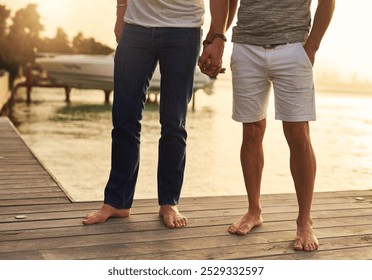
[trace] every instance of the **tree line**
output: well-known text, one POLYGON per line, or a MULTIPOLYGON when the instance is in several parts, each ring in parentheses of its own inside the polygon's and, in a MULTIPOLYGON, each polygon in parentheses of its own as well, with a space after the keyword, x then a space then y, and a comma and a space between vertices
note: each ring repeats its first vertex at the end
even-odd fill
POLYGON ((31 63, 34 63, 37 53, 41 53, 45 52, 52 53, 75 54, 109 54, 114 50, 106 45, 97 42, 94 38, 87 38, 80 32, 70 41, 65 31, 61 28, 57 28, 55 38, 39 37, 44 28, 41 22, 41 17, 37 9, 37 5, 33 4, 28 4, 27 6, 16 11, 13 17, 11 17, 11 10, 4 5, 0 5, 0 69, 5 69, 10 73, 11 83, 17 75, 19 68, 31 63))

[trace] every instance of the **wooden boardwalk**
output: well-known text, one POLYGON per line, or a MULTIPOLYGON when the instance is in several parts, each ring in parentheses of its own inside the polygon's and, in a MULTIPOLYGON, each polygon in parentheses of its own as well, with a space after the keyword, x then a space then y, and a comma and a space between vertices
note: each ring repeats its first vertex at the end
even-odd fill
POLYGON ((0 259, 6 260, 29 259, 101 259, 174 259, 196 259, 207 260, 211 259, 308 260, 340 259, 355 260, 372 259, 372 190, 366 191, 329 192, 315 194, 313 209, 314 226, 321 245, 318 251, 309 253, 292 251, 297 209, 295 194, 283 194, 263 195, 262 200, 265 224, 246 236, 236 236, 228 234, 226 230, 229 224, 239 218, 246 208, 246 196, 203 197, 183 198, 179 209, 189 218, 189 225, 183 229, 173 230, 166 229, 162 224, 157 214, 158 207, 155 200, 135 200, 132 217, 125 219, 112 219, 103 224, 88 226, 82 225, 82 217, 87 213, 100 207, 101 202, 71 202, 52 177, 30 151, 7 119, 0 117, 0 259))

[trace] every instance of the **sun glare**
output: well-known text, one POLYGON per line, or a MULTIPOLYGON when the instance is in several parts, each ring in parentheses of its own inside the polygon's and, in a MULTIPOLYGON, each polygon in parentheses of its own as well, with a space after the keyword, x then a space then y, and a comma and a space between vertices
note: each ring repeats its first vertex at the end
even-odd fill
POLYGON ((56 29, 58 27, 62 27, 65 25, 65 21, 67 20, 70 7, 71 6, 70 1, 58 1, 42 0, 38 0, 40 1, 35 1, 38 6, 38 10, 42 19, 42 22, 44 26, 45 31, 45 35, 50 36, 55 35, 56 29))
POLYGON ((58 1, 56 4, 56 1, 44 0, 38 0, 39 4, 38 5, 40 13, 45 17, 52 18, 58 18, 60 17, 66 12, 68 4, 67 5, 68 1, 58 1))

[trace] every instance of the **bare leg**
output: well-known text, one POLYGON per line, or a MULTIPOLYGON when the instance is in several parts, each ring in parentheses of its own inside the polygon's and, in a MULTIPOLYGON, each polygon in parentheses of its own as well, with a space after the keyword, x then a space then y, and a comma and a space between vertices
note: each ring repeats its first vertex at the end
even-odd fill
POLYGON ((169 228, 180 228, 186 226, 187 222, 187 218, 181 214, 178 210, 177 206, 171 205, 161 205, 159 211, 159 216, 162 217, 163 223, 169 228))
POLYGON ((83 220, 83 224, 87 225, 105 222, 107 219, 111 217, 122 218, 128 217, 130 214, 130 208, 128 209, 117 209, 109 205, 105 204, 97 211, 89 214, 85 216, 83 220))
POLYGON ((319 244, 312 227, 311 210, 315 179, 316 171, 316 161, 314 152, 311 144, 309 124, 308 122, 283 122, 283 128, 290 150, 290 167, 295 186, 299 208, 299 212, 297 220, 297 232, 294 244, 294 249, 296 250, 313 251, 319 248, 319 244))
POLYGON ((264 156, 262 143, 266 127, 266 119, 255 123, 243 124, 243 139, 241 149, 241 162, 243 173, 248 199, 248 212, 243 217, 228 228, 228 231, 232 234, 244 235, 250 232, 252 228, 257 227, 262 225, 263 221, 261 214, 260 195, 261 180, 264 163, 264 156))

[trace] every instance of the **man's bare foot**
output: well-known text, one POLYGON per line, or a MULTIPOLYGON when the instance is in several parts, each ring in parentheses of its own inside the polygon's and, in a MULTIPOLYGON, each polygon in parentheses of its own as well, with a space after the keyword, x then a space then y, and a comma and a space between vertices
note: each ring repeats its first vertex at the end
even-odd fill
POLYGON ((319 245, 318 241, 316 237, 312 228, 312 223, 310 222, 311 223, 307 223, 304 225, 297 225, 297 234, 294 243, 294 250, 299 251, 309 251, 307 252, 313 251, 318 249, 319 245))
POLYGON ((128 217, 130 214, 130 208, 128 209, 117 209, 109 205, 105 204, 97 211, 89 214, 85 216, 83 220, 83 224, 87 225, 105 222, 108 218, 112 217, 123 218, 128 217))
POLYGON ((228 230, 230 234, 244 235, 250 232, 254 227, 258 227, 262 225, 263 221, 261 214, 252 214, 248 211, 240 220, 236 222, 229 226, 228 230))
POLYGON ((185 216, 181 215, 177 208, 177 206, 171 205, 161 205, 159 211, 159 216, 162 217, 163 223, 169 228, 180 228, 186 226, 187 222, 187 218, 185 216))

